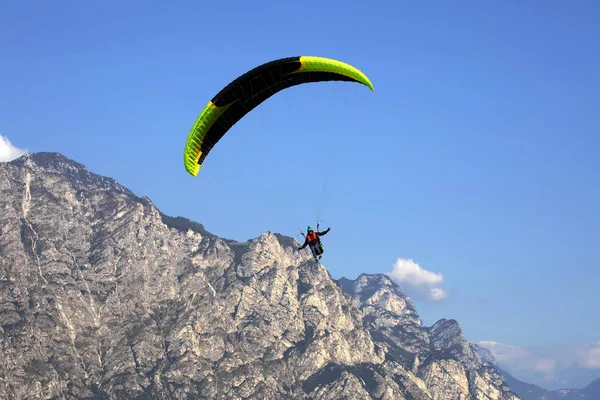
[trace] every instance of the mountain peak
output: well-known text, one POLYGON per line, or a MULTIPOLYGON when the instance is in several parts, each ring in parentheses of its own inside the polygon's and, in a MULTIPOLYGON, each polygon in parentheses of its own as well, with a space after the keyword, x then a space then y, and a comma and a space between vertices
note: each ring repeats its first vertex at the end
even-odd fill
POLYGON ((27 153, 9 162, 9 164, 24 166, 31 162, 41 168, 44 168, 50 170, 64 170, 68 169, 87 170, 84 165, 69 158, 58 152, 37 152, 33 153, 27 153))
POLYGON ((84 165, 56 152, 38 152, 34 153, 28 153, 8 163, 9 165, 27 168, 34 171, 41 170, 50 174, 57 174, 63 176, 70 183, 72 187, 79 191, 102 190, 112 190, 132 197, 136 197, 133 192, 118 183, 115 179, 103 176, 90 172, 84 165))
POLYGON ((411 319, 416 323, 420 323, 420 319, 418 315, 414 304, 410 298, 403 293, 399 286, 392 281, 389 277, 383 274, 367 274, 363 273, 354 280, 342 278, 337 281, 342 290, 353 298, 354 303, 362 309, 364 314, 371 314, 377 310, 383 310, 388 313, 391 313, 399 317, 406 317, 411 319))
POLYGON ((498 364, 492 352, 488 349, 483 347, 478 344, 474 344, 475 349, 477 350, 481 358, 482 362, 486 362, 493 366, 497 368, 498 364))
POLYGON ((462 329, 457 321, 453 319, 441 319, 428 329, 432 345, 439 351, 451 354, 458 359, 465 365, 472 366, 481 364, 481 356, 473 345, 466 340, 462 329))

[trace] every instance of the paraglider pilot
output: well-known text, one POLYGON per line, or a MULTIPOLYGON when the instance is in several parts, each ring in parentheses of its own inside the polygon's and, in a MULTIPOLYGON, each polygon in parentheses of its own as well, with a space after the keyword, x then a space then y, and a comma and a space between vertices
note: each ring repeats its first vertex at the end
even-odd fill
POLYGON ((310 249, 316 261, 321 260, 324 249, 320 240, 320 236, 327 234, 331 228, 329 228, 322 232, 316 232, 309 226, 307 229, 307 233, 305 237, 305 241, 303 245, 297 249, 302 251, 308 244, 310 247, 310 249))

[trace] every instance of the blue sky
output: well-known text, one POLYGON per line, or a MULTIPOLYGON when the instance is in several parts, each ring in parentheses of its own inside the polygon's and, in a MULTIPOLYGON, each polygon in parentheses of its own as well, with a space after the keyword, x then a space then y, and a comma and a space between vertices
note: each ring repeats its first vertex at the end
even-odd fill
POLYGON ((269 230, 293 236, 320 217, 333 230, 325 237, 326 253, 323 262, 335 278, 393 271, 413 297, 426 325, 440 318, 457 318, 471 341, 491 340, 522 347, 576 345, 600 341, 599 293, 600 179, 600 56, 600 3, 592 1, 479 2, 336 2, 140 2, 6 2, 0 17, 0 133, 17 147, 31 151, 57 151, 86 165, 90 170, 116 179, 140 195, 148 195, 166 214, 190 217, 222 237, 246 240, 269 230), (375 93, 356 83, 323 83, 294 87, 265 102, 234 127, 212 151, 196 179, 184 172, 182 152, 188 133, 200 110, 223 86, 242 73, 268 60, 295 55, 318 55, 346 61, 364 71, 375 85, 375 93), (426 289, 438 288, 438 302, 427 298, 426 289))

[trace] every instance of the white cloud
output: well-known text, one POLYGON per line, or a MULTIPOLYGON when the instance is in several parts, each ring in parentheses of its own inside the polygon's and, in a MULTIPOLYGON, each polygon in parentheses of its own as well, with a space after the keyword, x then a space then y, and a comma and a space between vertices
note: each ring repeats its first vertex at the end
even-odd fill
POLYGON ((439 301, 448 297, 447 292, 437 286, 442 283, 444 279, 442 274, 427 270, 423 268, 412 260, 408 259, 398 258, 394 264, 391 272, 386 273, 389 277, 404 289, 409 295, 421 297, 435 301, 439 301))
POLYGON ((551 390, 567 387, 582 387, 597 377, 600 367, 600 342, 583 345, 534 347, 528 348, 492 341, 480 341, 479 345, 490 350, 500 367, 512 374, 518 379, 544 387, 551 390))
POLYGON ((431 300, 437 301, 442 300, 448 297, 448 293, 442 289, 440 288, 431 288, 433 289, 429 289, 429 296, 431 300))
POLYGON ((516 364, 517 370, 519 366, 525 367, 524 360, 531 356, 529 351, 526 349, 508 344, 491 341, 481 341, 477 344, 491 351, 497 362, 501 365, 507 365, 516 364))
POLYGON ((536 362, 534 369, 536 371, 544 373, 549 373, 553 372, 556 366, 556 361, 552 359, 547 358, 543 358, 536 362))
POLYGON ((583 350, 579 352, 580 359, 579 363, 586 368, 600 368, 600 342, 586 345, 583 350))
POLYGON ((6 162, 11 161, 19 157, 25 153, 25 151, 15 147, 11 143, 6 137, 0 135, 0 162, 6 162))

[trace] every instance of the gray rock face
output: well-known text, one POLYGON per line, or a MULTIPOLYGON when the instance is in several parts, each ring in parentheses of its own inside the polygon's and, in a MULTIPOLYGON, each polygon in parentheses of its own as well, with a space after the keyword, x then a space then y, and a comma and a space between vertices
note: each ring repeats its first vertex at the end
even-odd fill
POLYGON ((245 243, 218 238, 193 221, 162 215, 147 198, 140 198, 113 180, 90 173, 82 166, 56 153, 38 153, 0 164, 0 344, 0 397, 12 399, 43 398, 90 399, 155 398, 244 399, 515 399, 496 370, 482 363, 475 349, 466 341, 456 321, 441 320, 430 328, 423 327, 412 302, 384 275, 363 275, 356 280, 333 281, 324 267, 312 261, 308 253, 294 250, 300 244, 294 239, 268 232, 245 243))
POLYGON ((474 344, 474 346, 481 358, 481 362, 488 363, 492 366, 498 368, 498 364, 495 358, 490 350, 481 346, 477 344, 474 344))
POLYGON ((356 280, 340 279, 339 284, 362 312, 364 325, 378 346, 382 347, 386 355, 384 366, 391 368, 399 364, 405 368, 404 381, 409 381, 413 384, 404 390, 413 398, 454 399, 517 399, 496 369, 482 362, 477 349, 466 340, 458 323, 454 320, 440 320, 431 327, 423 327, 411 300, 385 275, 369 275, 363 274, 356 280))

